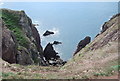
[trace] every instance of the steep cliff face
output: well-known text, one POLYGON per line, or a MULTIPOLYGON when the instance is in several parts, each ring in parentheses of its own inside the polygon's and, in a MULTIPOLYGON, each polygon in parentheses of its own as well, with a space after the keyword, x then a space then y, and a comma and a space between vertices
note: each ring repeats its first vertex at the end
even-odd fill
POLYGON ((2 18, 1 16, 2 20, 0 22, 3 22, 2 29, 3 30, 2 33, 2 50, 3 48, 2 55, 2 59, 3 59, 8 62, 11 63, 16 63, 24 65, 31 64, 37 64, 44 65, 45 63, 44 64, 43 54, 43 50, 42 48, 39 34, 37 30, 32 23, 31 19, 26 15, 24 11, 15 11, 7 9, 1 9, 2 13, 2 18))
POLYGON ((1 20, 0 22, 2 22, 2 55, 3 53, 2 57, 4 61, 5 60, 9 62, 10 63, 16 63, 16 59, 17 61, 16 57, 17 51, 16 46, 16 42, 15 44, 16 40, 12 32, 8 29, 7 28, 3 23, 1 20))

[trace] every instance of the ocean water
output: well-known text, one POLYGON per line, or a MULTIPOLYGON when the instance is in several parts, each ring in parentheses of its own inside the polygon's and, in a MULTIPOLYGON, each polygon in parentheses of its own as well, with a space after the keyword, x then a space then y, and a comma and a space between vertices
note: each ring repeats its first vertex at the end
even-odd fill
POLYGON ((78 42, 84 38, 84 37, 89 36, 94 40, 94 38, 99 32, 102 25, 107 21, 114 15, 118 13, 118 3, 116 2, 7 2, 2 4, 2 8, 7 8, 15 10, 24 10, 29 17, 31 18, 33 23, 35 24, 39 24, 39 26, 36 26, 39 32, 41 37, 41 42, 44 49, 48 42, 53 42, 54 40, 59 41, 63 42, 61 43, 63 44, 59 45, 54 46, 54 47, 61 57, 62 59, 66 60, 70 59, 73 55, 73 54, 77 47, 78 42), (42 35, 46 30, 50 30, 56 32, 54 33, 56 34, 45 37, 42 36, 42 35))

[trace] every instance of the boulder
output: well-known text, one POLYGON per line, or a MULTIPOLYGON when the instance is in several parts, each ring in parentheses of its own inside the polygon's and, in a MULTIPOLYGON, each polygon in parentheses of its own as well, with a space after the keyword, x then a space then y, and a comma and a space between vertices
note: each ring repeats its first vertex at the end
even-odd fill
POLYGON ((62 44, 62 42, 56 41, 54 41, 53 44, 54 45, 62 44))
POLYGON ((82 40, 80 41, 74 54, 75 55, 77 53, 88 44, 90 43, 91 39, 91 37, 87 36, 82 40))
POLYGON ((53 34, 55 33, 47 30, 43 35, 43 36, 47 36, 51 34, 53 34))
POLYGON ((102 27, 101 33, 105 32, 108 28, 107 23, 108 22, 105 22, 102 27))

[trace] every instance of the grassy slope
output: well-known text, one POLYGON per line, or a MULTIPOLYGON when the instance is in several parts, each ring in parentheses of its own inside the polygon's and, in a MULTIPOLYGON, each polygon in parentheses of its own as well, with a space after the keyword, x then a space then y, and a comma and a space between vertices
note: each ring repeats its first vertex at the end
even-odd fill
MULTIPOLYGON (((91 50, 91 48, 96 42, 100 42, 103 41, 104 38, 112 32, 118 29, 118 24, 116 23, 113 25, 102 34, 97 37, 88 45, 77 54, 70 60, 69 60, 67 64, 66 64, 62 67, 55 67, 51 66, 47 67, 31 65, 32 66, 23 66, 15 64, 9 65, 11 64, 4 63, 3 67, 3 78, 22 79, 57 79, 76 79, 80 78, 84 79, 89 78, 102 78, 117 75, 118 73, 118 68, 120 68, 120 65, 118 65, 118 41, 111 41, 107 42, 107 44, 102 47, 99 47, 99 48, 95 50, 91 50)), ((110 20, 108 25, 109 25, 117 20, 115 17, 114 19, 110 20)))
MULTIPOLYGON (((119 19, 115 18, 111 20, 110 20, 108 24, 108 26, 110 25, 110 28, 106 31, 97 37, 88 45, 83 49, 73 58, 63 67, 61 67, 67 70, 70 70, 72 75, 69 76, 73 76, 76 75, 75 78, 94 78, 92 77, 96 78, 100 78, 97 76, 106 76, 117 75, 118 71, 118 66, 120 69, 120 65, 118 65, 118 41, 116 40, 112 41, 112 38, 109 39, 110 41, 106 43, 107 44, 102 47, 97 48, 99 49, 93 50, 89 50, 92 48, 93 44, 100 42, 103 42, 107 40, 104 40, 108 35, 116 30, 118 30, 118 25, 117 20, 119 19), (113 25, 110 24, 114 23, 113 25)), ((118 31, 116 37, 118 37, 118 31)), ((102 43, 101 44, 102 46, 102 43)))

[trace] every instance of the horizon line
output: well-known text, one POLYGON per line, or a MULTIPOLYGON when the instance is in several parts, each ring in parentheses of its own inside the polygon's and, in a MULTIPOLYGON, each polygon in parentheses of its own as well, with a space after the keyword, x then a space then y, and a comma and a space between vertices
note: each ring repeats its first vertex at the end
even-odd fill
POLYGON ((0 2, 119 2, 119 0, 0 0, 0 2))

